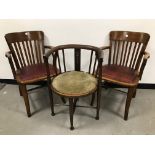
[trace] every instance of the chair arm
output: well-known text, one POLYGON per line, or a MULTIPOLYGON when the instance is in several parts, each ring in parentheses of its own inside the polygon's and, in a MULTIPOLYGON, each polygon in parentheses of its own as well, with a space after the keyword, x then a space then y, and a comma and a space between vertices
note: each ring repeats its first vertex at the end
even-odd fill
POLYGON ((144 55, 143 59, 140 69, 140 73, 139 74, 140 80, 141 80, 144 69, 146 65, 147 61, 150 57, 150 54, 148 52, 144 52, 144 53, 143 57, 144 55))
POLYGON ((12 57, 11 54, 12 56, 11 51, 7 52, 6 51, 5 55, 8 59, 12 72, 15 79, 16 79, 16 73, 15 68, 12 57))
POLYGON ((103 46, 99 48, 102 50, 110 49, 110 46, 103 46))
POLYGON ((150 58, 150 54, 149 53, 145 51, 144 54, 144 59, 148 60, 146 59, 150 58))
POLYGON ((54 46, 44 45, 44 48, 50 49, 54 48, 54 46))

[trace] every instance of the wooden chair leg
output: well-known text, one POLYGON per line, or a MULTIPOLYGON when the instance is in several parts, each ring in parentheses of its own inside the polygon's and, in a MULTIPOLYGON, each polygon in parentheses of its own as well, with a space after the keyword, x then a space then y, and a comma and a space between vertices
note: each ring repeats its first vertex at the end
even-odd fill
POLYGON ((66 101, 64 97, 61 97, 62 102, 63 102, 65 105, 66 101))
POLYGON ((21 88, 22 90, 20 83, 19 85, 19 92, 20 96, 24 96, 22 94, 21 88))
POLYGON ((26 108, 28 118, 29 117, 31 117, 30 107, 29 103, 28 94, 26 87, 26 85, 22 84, 21 86, 20 84, 20 89, 23 96, 26 108))
POLYGON ((128 88, 127 99, 126 100, 125 111, 124 116, 124 120, 127 120, 128 118, 129 109, 131 101, 132 98, 135 90, 135 88, 128 88))
POLYGON ((135 88, 133 95, 133 98, 137 97, 136 96, 137 89, 135 88))
POLYGON ((54 116, 55 115, 54 110, 54 106, 53 97, 53 93, 50 87, 48 85, 49 95, 51 107, 51 115, 54 116))
POLYGON ((99 120, 99 115, 100 105, 101 91, 100 87, 97 91, 97 108, 96 106, 97 110, 96 115, 96 120, 99 120))
POLYGON ((74 103, 73 98, 69 98, 69 107, 70 119, 70 123, 71 125, 70 130, 74 130, 73 121, 74 107, 74 103))
POLYGON ((91 104, 89 105, 93 106, 95 98, 95 93, 92 94, 91 104))

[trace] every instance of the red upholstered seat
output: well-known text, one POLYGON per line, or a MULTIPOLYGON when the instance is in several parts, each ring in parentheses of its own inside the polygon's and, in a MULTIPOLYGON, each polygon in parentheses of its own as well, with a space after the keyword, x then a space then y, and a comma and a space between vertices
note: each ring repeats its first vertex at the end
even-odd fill
MULTIPOLYGON (((39 82, 39 80, 44 79, 45 79, 47 75, 46 71, 46 67, 45 64, 37 64, 29 66, 28 66, 21 69, 17 74, 17 81, 21 83, 27 83, 31 82, 36 81, 36 78, 39 82)), ((48 66, 50 67, 50 74, 53 76, 55 73, 54 67, 52 65, 48 66)))
POLYGON ((105 80, 110 81, 111 83, 111 81, 117 84, 128 85, 133 86, 137 84, 139 80, 137 73, 132 69, 128 68, 130 67, 125 67, 112 64, 113 65, 104 65, 102 68, 102 79, 105 80))

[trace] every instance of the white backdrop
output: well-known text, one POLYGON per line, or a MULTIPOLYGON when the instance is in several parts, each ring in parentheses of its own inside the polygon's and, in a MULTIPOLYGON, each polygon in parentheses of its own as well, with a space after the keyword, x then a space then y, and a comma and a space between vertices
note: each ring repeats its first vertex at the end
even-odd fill
POLYGON ((53 19, 39 20, 30 20, 25 19, 21 20, 0 20, 0 79, 11 79, 13 78, 8 61, 5 57, 5 53, 8 49, 4 36, 6 33, 13 32, 32 30, 40 30, 44 31, 45 35, 45 44, 56 46, 55 45, 72 43, 91 44, 89 45, 99 46, 108 45, 108 35, 109 31, 114 30, 140 31, 149 33, 151 37, 148 45, 146 50, 151 54, 151 56, 145 69, 141 83, 155 83, 155 74, 154 70, 155 62, 155 20, 129 20, 131 19, 123 20, 110 20, 104 19, 88 20, 82 19, 84 20, 74 19, 76 20, 67 19, 57 20, 53 19))

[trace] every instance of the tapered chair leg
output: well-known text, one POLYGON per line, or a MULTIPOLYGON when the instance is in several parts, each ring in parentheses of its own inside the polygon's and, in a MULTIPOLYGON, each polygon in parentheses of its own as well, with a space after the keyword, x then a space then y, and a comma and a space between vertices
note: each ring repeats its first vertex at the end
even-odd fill
POLYGON ((97 92, 97 108, 96 106, 97 110, 96 115, 96 120, 99 120, 99 116, 100 104, 101 93, 101 89, 99 88, 97 92))
POLYGON ((50 89, 48 85, 49 95, 51 107, 51 115, 54 116, 55 115, 54 110, 54 106, 53 97, 53 93, 51 89, 51 87, 50 89))
POLYGON ((64 97, 61 97, 62 102, 63 102, 65 105, 66 101, 64 97))
POLYGON ((124 120, 127 120, 128 118, 129 109, 131 101, 131 100, 133 96, 135 88, 128 88, 127 99, 126 100, 125 111, 124 116, 124 120))
POLYGON ((133 94, 133 98, 137 97, 136 96, 136 91, 137 93, 136 87, 133 94))
POLYGON ((71 127, 70 125, 70 130, 74 130, 73 121, 74 107, 74 103, 73 98, 69 98, 69 109, 70 117, 70 121, 71 127))
POLYGON ((95 93, 92 94, 91 104, 89 105, 93 106, 95 98, 95 93))
POLYGON ((22 90, 20 83, 19 85, 19 92, 20 96, 24 96, 22 94, 21 88, 22 90))
POLYGON ((29 117, 31 117, 30 107, 29 103, 28 94, 26 87, 26 85, 20 85, 20 89, 23 96, 26 108, 28 118, 29 117))

